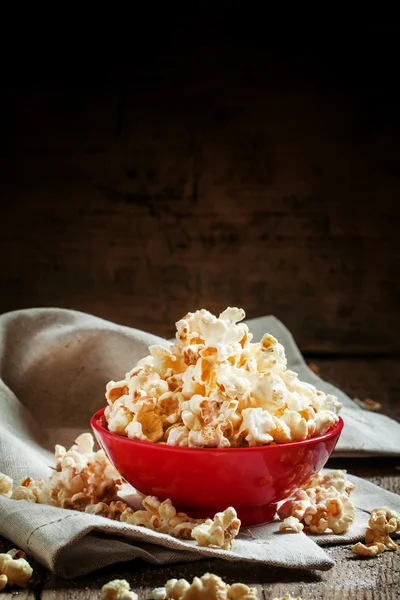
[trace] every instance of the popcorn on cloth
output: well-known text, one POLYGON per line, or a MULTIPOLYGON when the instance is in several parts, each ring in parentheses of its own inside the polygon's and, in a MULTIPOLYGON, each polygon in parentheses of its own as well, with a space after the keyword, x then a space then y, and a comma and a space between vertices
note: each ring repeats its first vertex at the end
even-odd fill
MULTIPOLYGON (((355 518, 355 508, 349 496, 354 487, 352 483, 346 479, 346 470, 331 470, 324 474, 319 473, 313 477, 309 484, 299 491, 291 498, 281 505, 278 510, 278 515, 284 524, 286 519, 293 517, 307 527, 307 531, 316 534, 321 534, 329 531, 339 535, 346 532, 355 518)), ((283 530, 283 524, 279 527, 283 530)))
POLYGON ((162 502, 157 498, 153 496, 148 496, 143 499, 143 504, 144 510, 133 511, 133 508, 127 507, 120 516, 120 521, 133 525, 143 526, 161 533, 165 533, 177 538, 186 539, 190 539, 192 531, 202 521, 190 518, 183 512, 178 513, 169 499, 162 502))
POLYGON ((122 483, 120 476, 111 464, 102 450, 94 452, 94 440, 92 434, 86 433, 78 437, 75 444, 67 451, 64 447, 57 445, 55 451, 56 467, 46 483, 43 479, 34 480, 26 476, 13 491, 13 481, 5 475, 0 474, 0 481, 3 485, 4 495, 14 500, 23 500, 34 503, 49 504, 123 522, 132 525, 140 526, 181 539, 189 540, 199 535, 203 545, 214 545, 224 548, 230 548, 240 528, 240 522, 234 509, 230 507, 223 513, 217 513, 212 520, 194 519, 182 512, 177 512, 170 499, 162 501, 153 496, 143 497, 143 510, 135 510, 115 497, 122 483), (202 524, 206 524, 203 530, 197 530, 194 537, 191 533, 202 524))
POLYGON ((200 546, 217 546, 223 549, 230 549, 236 536, 238 535, 241 523, 237 517, 237 513, 233 507, 229 507, 224 512, 216 513, 213 519, 208 519, 194 528, 191 534, 200 546))
POLYGON ((382 553, 387 550, 397 550, 398 546, 391 538, 389 534, 400 533, 400 513, 393 511, 386 507, 381 507, 372 510, 365 535, 365 544, 359 542, 351 547, 352 551, 360 555, 374 557, 382 553))
POLYGON ((33 572, 33 569, 25 558, 25 552, 15 549, 13 549, 8 552, 0 554, 0 591, 4 589, 6 585, 24 587, 32 576, 33 572))
POLYGON ((99 514, 102 508, 104 513, 108 511, 98 504, 107 504, 107 510, 113 514, 112 519, 117 514, 122 512, 126 506, 121 507, 121 503, 111 503, 122 483, 121 477, 108 460, 103 450, 93 451, 94 439, 90 433, 84 433, 77 438, 75 443, 68 451, 62 446, 56 444, 55 451, 56 469, 52 472, 48 480, 33 480, 29 477, 24 478, 12 491, 12 480, 0 473, 0 480, 4 494, 14 500, 22 500, 34 503, 47 504, 60 507, 99 514), (97 506, 89 510, 89 505, 97 506))
POLYGON ((8 497, 11 497, 12 492, 13 488, 13 480, 8 476, 4 474, 0 473, 0 495, 8 497))
POLYGON ((302 524, 299 519, 293 516, 290 516, 286 518, 281 522, 279 527, 280 531, 285 532, 287 532, 300 533, 304 528, 303 522, 302 524))
POLYGON ((129 583, 125 580, 117 579, 111 581, 104 585, 103 585, 99 599, 100 600, 138 600, 138 595, 133 591, 131 589, 129 583))
POLYGON ((150 346, 150 355, 139 361, 123 380, 108 382, 106 389, 107 406, 104 413, 110 431, 133 439, 192 447, 208 447, 253 446, 302 440, 324 433, 336 423, 341 406, 336 397, 317 390, 313 385, 299 381, 297 373, 287 369, 284 347, 267 332, 259 343, 251 343, 252 336, 247 326, 241 322, 246 315, 242 309, 229 307, 217 317, 204 309, 188 314, 176 324, 176 343, 167 348, 159 345, 150 346))

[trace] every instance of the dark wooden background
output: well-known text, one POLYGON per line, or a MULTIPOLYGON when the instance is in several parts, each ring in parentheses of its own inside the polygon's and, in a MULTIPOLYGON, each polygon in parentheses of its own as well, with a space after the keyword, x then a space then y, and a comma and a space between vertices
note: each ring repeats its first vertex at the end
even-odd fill
POLYGON ((186 26, 177 40, 174 36, 154 46, 136 47, 130 60, 108 63, 94 60, 43 69, 27 68, 7 81, 1 93, 1 275, 0 312, 34 306, 62 306, 90 312, 105 318, 167 336, 172 334, 174 322, 188 311, 203 307, 217 312, 227 305, 242 305, 250 318, 271 312, 286 322, 305 353, 394 355, 400 353, 400 246, 399 242, 400 194, 399 106, 397 34, 380 27, 362 29, 357 36, 336 30, 305 46, 304 39, 267 47, 258 35, 229 35, 211 27, 204 36, 186 26))

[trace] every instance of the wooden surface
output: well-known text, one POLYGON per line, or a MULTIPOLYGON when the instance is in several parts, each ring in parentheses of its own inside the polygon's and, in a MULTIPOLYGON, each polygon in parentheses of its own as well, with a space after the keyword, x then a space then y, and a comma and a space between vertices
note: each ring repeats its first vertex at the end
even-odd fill
POLYGON ((135 67, 123 65, 91 78, 87 71, 84 86, 61 75, 54 84, 21 83, 1 93, 0 127, 2 132, 0 197, 2 204, 0 251, 3 260, 0 312, 34 306, 65 306, 170 337, 174 322, 189 310, 205 307, 217 312, 229 305, 243 306, 250 317, 273 313, 287 324, 304 352, 399 354, 400 348, 399 326, 400 268, 398 139, 400 131, 396 82, 397 54, 387 50, 387 32, 380 38, 350 45, 351 52, 332 55, 322 45, 315 54, 297 48, 295 53, 261 49, 253 40, 218 43, 203 36, 183 50, 165 46, 163 52, 136 56, 135 67))
MULTIPOLYGON (((375 559, 363 559, 353 554, 349 545, 326 547, 326 551, 335 560, 335 567, 328 572, 306 571, 273 568, 257 565, 241 565, 217 560, 207 560, 186 564, 179 564, 161 568, 138 561, 117 565, 73 581, 67 581, 56 577, 35 564, 35 577, 28 589, 18 593, 18 597, 35 600, 96 600, 102 585, 113 578, 126 578, 138 593, 140 599, 148 599, 153 588, 164 584, 171 577, 184 577, 189 579, 209 571, 218 574, 231 583, 239 580, 257 586, 261 600, 267 600, 285 592, 295 595, 300 594, 304 600, 400 600, 400 552, 387 552, 375 559)), ((399 419, 400 391, 400 377, 399 360, 379 359, 366 360, 337 358, 312 361, 320 367, 321 376, 339 385, 348 393, 363 398, 369 396, 382 403, 382 412, 399 419)), ((400 493, 400 459, 334 459, 328 464, 333 468, 347 468, 349 472, 365 478, 395 493, 400 493)), ((11 548, 10 542, 0 540, 0 550, 11 548)), ((3 593, 2 600, 12 600, 13 594, 3 593)))

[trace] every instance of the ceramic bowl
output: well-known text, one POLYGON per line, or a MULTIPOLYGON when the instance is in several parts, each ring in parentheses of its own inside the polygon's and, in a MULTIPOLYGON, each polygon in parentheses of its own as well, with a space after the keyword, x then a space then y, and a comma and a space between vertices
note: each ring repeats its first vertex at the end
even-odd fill
POLYGON ((108 431, 102 408, 91 418, 91 425, 99 443, 119 473, 138 491, 146 495, 154 495, 161 499, 170 498, 175 507, 193 517, 211 517, 217 512, 233 505, 244 526, 257 525, 270 521, 275 515, 277 503, 291 495, 304 485, 324 466, 335 447, 343 427, 342 419, 329 431, 323 435, 303 441, 257 447, 235 448, 187 448, 134 440, 108 431))

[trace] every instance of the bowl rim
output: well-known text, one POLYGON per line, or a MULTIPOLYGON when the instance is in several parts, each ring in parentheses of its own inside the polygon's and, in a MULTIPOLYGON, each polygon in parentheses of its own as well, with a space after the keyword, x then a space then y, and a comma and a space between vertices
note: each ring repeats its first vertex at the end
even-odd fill
POLYGON ((340 435, 344 425, 342 417, 338 416, 338 421, 332 428, 322 435, 298 441, 261 446, 245 447, 222 447, 202 448, 184 447, 145 441, 132 439, 110 431, 101 424, 100 420, 104 413, 106 407, 103 407, 92 416, 90 423, 93 430, 101 432, 113 439, 126 443, 130 443, 133 447, 137 446, 145 448, 157 448, 162 451, 172 452, 187 453, 201 452, 214 453, 223 451, 231 453, 236 452, 241 452, 260 451, 261 448, 265 451, 271 451, 278 448, 298 448, 329 440, 340 435))

